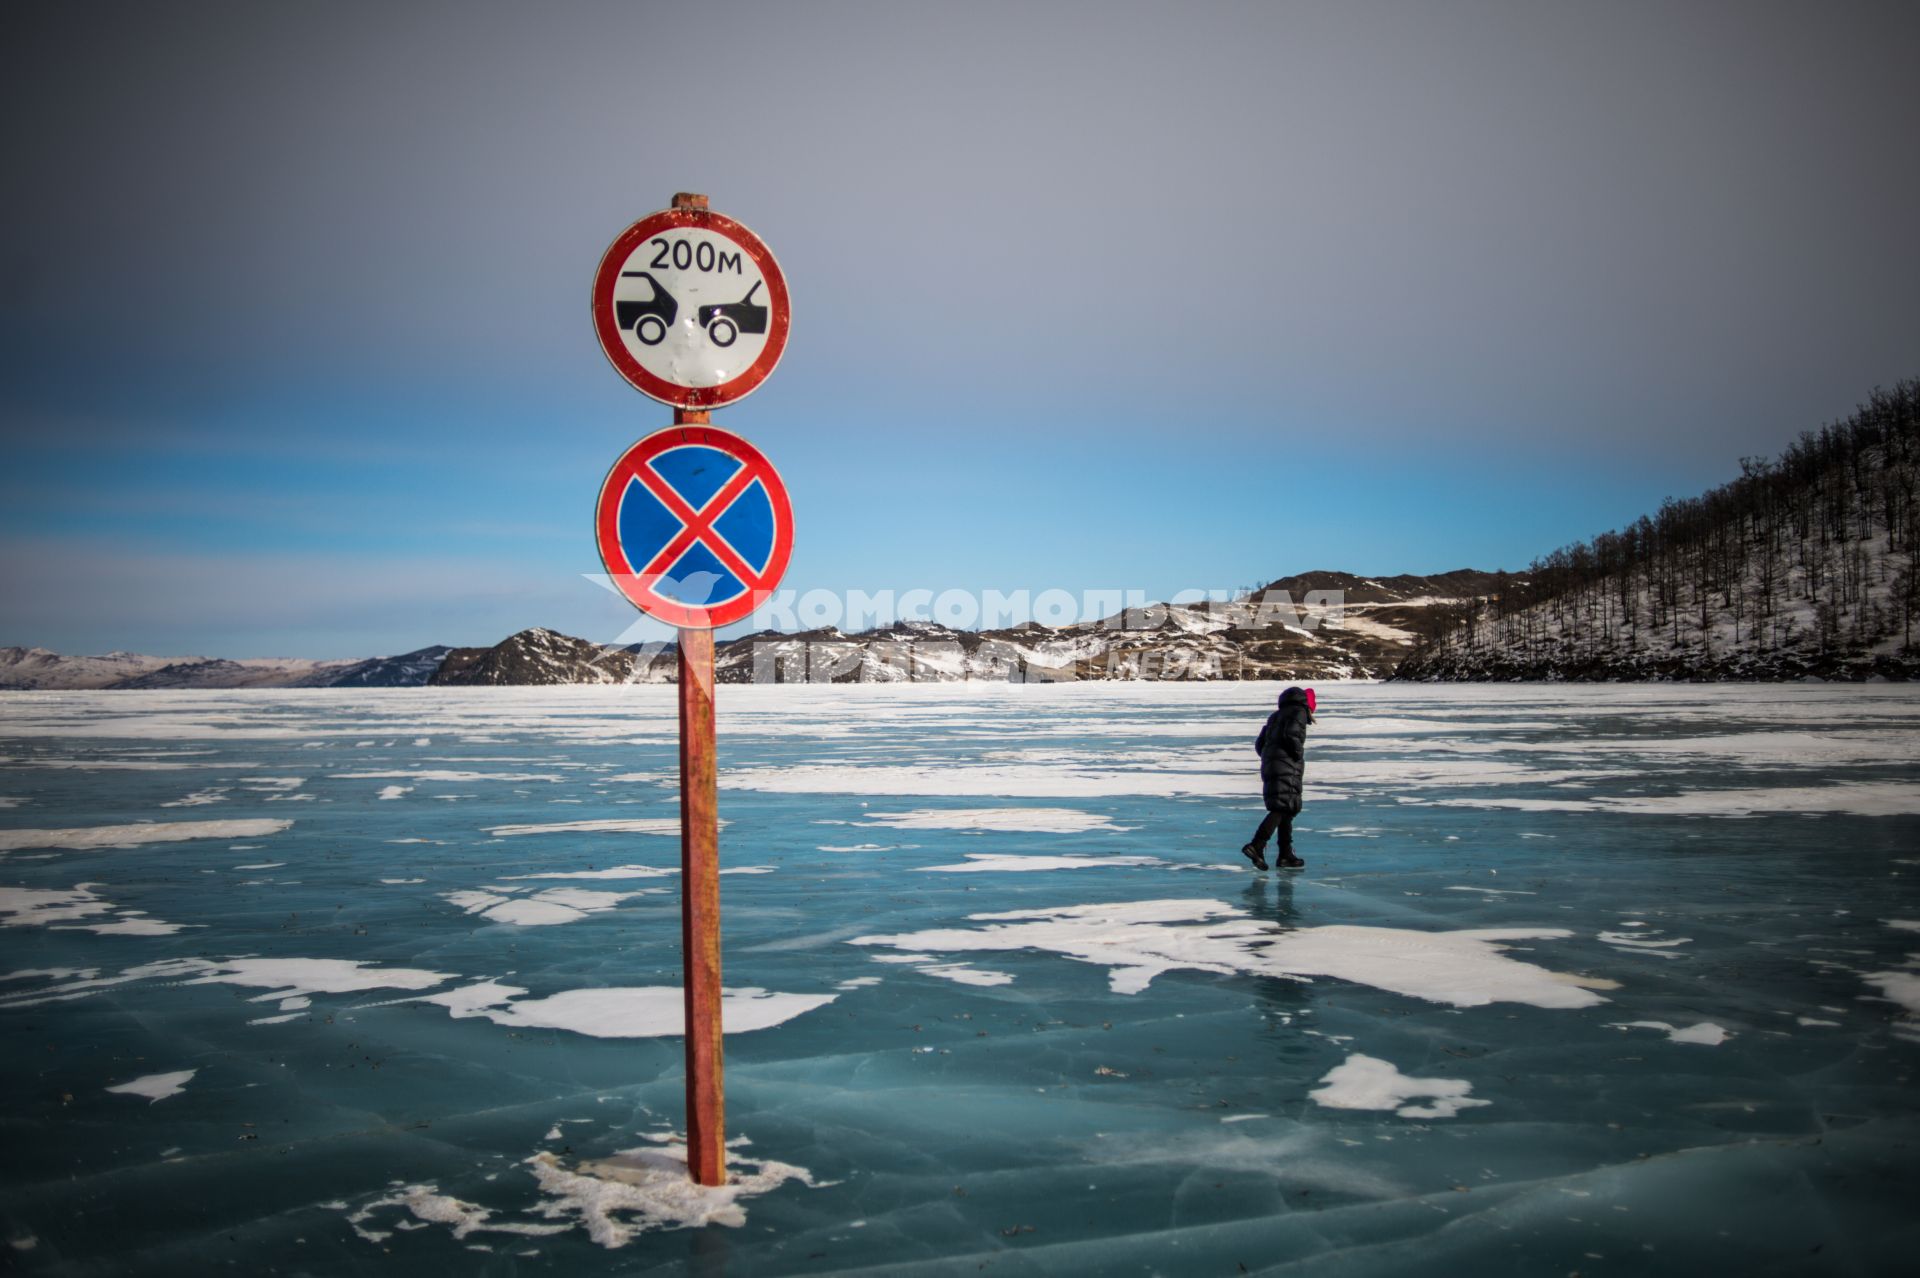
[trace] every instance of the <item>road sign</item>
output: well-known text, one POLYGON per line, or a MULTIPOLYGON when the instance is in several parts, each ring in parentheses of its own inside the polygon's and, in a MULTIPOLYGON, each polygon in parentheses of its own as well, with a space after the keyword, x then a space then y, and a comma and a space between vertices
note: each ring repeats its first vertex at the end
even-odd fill
POLYGON ((777 364, 787 340, 790 307, 784 278, 766 246, 746 228, 709 210, 705 194, 676 193, 672 209, 641 219, 616 239, 601 261, 591 296, 595 328, 608 359, 634 386, 675 407, 675 425, 633 444, 606 475, 596 504, 595 537, 603 562, 622 593, 645 613, 680 628, 678 677, 688 1175, 704 1187, 726 1184, 716 762, 714 730, 714 629, 746 617, 775 590, 791 555, 793 520, 785 485, 764 456, 742 438, 711 426, 707 409, 731 403, 753 391, 777 364))
POLYGON ((600 490, 595 517, 596 538, 603 563, 622 594, 648 615, 684 629, 715 629, 746 617, 772 594, 787 567, 792 548, 793 518, 786 487, 767 459, 745 439, 708 425, 690 423, 659 431, 631 446, 611 468, 600 490))
POLYGON ((654 213, 630 226, 609 246, 596 272, 591 303, 595 328, 605 355, 629 382, 652 397, 675 407, 700 409, 732 404, 756 389, 772 371, 784 351, 791 319, 786 279, 764 242, 738 222, 703 208, 685 207, 654 213))

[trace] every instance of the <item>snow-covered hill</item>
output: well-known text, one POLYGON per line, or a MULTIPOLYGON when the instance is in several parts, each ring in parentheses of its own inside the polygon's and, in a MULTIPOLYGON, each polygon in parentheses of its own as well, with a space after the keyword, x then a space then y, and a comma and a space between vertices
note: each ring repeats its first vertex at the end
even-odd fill
POLYGON ((1398 677, 1424 680, 1910 678, 1920 675, 1920 478, 1920 380, 1877 392, 1847 420, 1804 435, 1776 460, 1742 459, 1740 477, 1697 498, 1665 502, 1657 513, 1535 562, 1525 578, 1497 578, 1479 601, 1453 615, 1399 668, 1398 677))

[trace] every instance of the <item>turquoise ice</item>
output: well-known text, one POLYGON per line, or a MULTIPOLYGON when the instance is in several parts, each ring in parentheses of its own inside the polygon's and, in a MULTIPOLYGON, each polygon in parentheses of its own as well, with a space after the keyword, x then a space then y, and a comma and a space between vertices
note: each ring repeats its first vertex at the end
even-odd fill
POLYGON ((1260 817, 1252 739, 1275 690, 1263 685, 725 687, 720 691, 728 1095, 736 1183, 719 1193, 688 1186, 677 1162, 681 1096, 674 710, 671 688, 0 694, 0 1030, 5 1036, 4 1253, 25 1273, 982 1273, 1652 1273, 1890 1271, 1912 1254, 1920 1020, 1920 700, 1901 686, 1325 686, 1309 750, 1302 875, 1252 875, 1236 851, 1260 817))

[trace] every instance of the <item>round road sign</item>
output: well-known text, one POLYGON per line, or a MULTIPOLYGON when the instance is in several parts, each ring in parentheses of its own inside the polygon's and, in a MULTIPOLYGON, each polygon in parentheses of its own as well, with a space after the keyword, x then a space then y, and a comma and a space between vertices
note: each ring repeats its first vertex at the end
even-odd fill
POLYGON ((594 325, 604 352, 622 376, 649 396, 676 407, 705 409, 733 403, 755 390, 778 363, 787 342, 791 307, 784 277, 767 246, 747 228, 725 216, 702 209, 676 209, 655 213, 631 225, 607 249, 596 272, 591 301, 594 325))
POLYGON ((704 424, 662 429, 631 446, 614 465, 600 489, 594 528, 601 558, 619 590, 642 611, 666 623, 692 629, 718 628, 746 617, 772 594, 788 566, 793 540, 792 510, 785 485, 766 458, 745 439, 704 424))

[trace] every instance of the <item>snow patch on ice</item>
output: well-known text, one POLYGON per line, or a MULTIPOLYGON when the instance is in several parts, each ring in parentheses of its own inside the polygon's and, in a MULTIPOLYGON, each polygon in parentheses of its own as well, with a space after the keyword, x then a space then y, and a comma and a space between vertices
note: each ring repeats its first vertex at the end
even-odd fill
POLYGON ((940 764, 920 765, 856 765, 810 764, 730 770, 718 780, 722 788, 778 793, 866 794, 892 796, 1023 797, 1204 796, 1242 796, 1257 792, 1257 778, 1250 780, 1244 767, 1234 774, 1147 768, 1123 770, 1039 764, 940 764))
POLYGON ((697 1185, 688 1174, 686 1146, 670 1139, 655 1147, 630 1149, 608 1158, 584 1161, 571 1169, 552 1153, 541 1151, 527 1161, 543 1192, 551 1198, 537 1208, 544 1217, 577 1219, 594 1242, 608 1249, 622 1247, 643 1231, 718 1225, 737 1228, 747 1223, 745 1201, 769 1192, 792 1180, 813 1188, 821 1185, 807 1169, 770 1159, 754 1160, 735 1154, 729 1158, 728 1184, 712 1187, 697 1185))
POLYGON ((1523 928, 1432 932, 1341 924, 1287 931, 1214 900, 1160 900, 970 915, 969 919, 989 926, 855 937, 850 943, 918 951, 973 952, 1033 949, 1107 967, 1111 989, 1120 994, 1138 994, 1158 975, 1177 970, 1259 975, 1304 981, 1323 976, 1459 1007, 1511 1001, 1544 1008, 1580 1008, 1607 1001, 1594 990, 1615 987, 1613 982, 1550 971, 1507 956, 1501 941, 1566 938, 1565 928, 1523 928))
POLYGON ((147 916, 144 911, 125 909, 99 897, 93 890, 104 886, 98 883, 81 883, 69 889, 42 889, 19 887, 0 887, 0 927, 42 926, 58 930, 87 930, 102 935, 170 936, 192 925, 167 923, 147 916))
MULTIPOLYGON (((538 999, 521 998, 526 989, 488 981, 419 999, 445 1007, 454 1018, 483 1017, 499 1024, 522 1028, 560 1029, 599 1038, 632 1038, 684 1035, 684 994, 679 986, 619 987, 571 990, 538 999)), ((835 1001, 838 995, 808 995, 770 992, 755 986, 722 990, 722 1029, 729 1034, 768 1029, 835 1001)))
POLYGON ((1308 1093, 1317 1104, 1331 1108, 1394 1111, 1398 1116, 1412 1118, 1452 1118, 1464 1108, 1490 1105, 1489 1101, 1470 1097, 1471 1085, 1467 1080, 1440 1078, 1419 1078, 1403 1074, 1390 1062, 1356 1052, 1321 1078, 1324 1086, 1308 1093), (1414 1105, 1406 1102, 1426 1097, 1428 1104, 1414 1105))
POLYGON ((369 1202, 346 1217, 352 1230, 367 1242, 380 1243, 391 1237, 393 1231, 368 1227, 376 1212, 389 1207, 402 1207, 421 1225, 414 1225, 402 1219, 394 1229, 402 1230, 436 1224, 448 1226, 456 1241, 477 1232, 505 1233, 526 1236, 546 1236, 568 1231, 570 1225, 507 1221, 494 1222, 492 1210, 439 1193, 436 1184, 403 1185, 393 1192, 369 1202))
POLYGON ((190 1070, 144 1075, 123 1083, 104 1088, 109 1093, 137 1095, 148 1098, 150 1104, 180 1094, 199 1070, 190 1070))
POLYGON ((415 786, 404 786, 396 784, 391 784, 382 787, 377 796, 378 800, 387 801, 397 800, 414 790, 415 786))
POLYGON ((1668 1022, 1644 1020, 1621 1023, 1609 1023, 1608 1027, 1624 1030, 1642 1028, 1665 1032, 1671 1042, 1713 1046, 1719 1045, 1732 1035, 1718 1024, 1703 1022, 1679 1029, 1668 1022))

